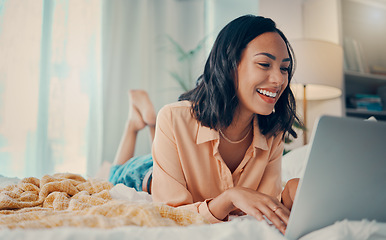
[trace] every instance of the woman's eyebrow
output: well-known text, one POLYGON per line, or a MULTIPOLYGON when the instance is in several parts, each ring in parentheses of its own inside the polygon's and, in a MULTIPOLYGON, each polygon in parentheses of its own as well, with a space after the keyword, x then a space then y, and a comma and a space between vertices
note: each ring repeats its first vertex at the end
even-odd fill
MULTIPOLYGON (((254 56, 263 55, 264 55, 272 59, 272 60, 276 60, 276 57, 273 55, 269 53, 263 52, 262 53, 258 53, 254 56)), ((290 58, 286 58, 281 61, 283 62, 287 62, 292 60, 290 58)))
POLYGON ((276 60, 276 57, 269 53, 263 52, 262 53, 258 53, 254 55, 256 56, 260 55, 264 55, 272 59, 272 60, 276 60))

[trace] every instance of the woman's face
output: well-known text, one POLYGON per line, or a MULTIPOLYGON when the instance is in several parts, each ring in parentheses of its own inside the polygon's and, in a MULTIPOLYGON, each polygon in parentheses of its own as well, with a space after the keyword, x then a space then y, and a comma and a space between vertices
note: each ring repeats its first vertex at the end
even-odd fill
POLYGON ((267 115, 271 114, 277 101, 288 84, 288 72, 290 64, 290 60, 286 45, 284 41, 277 32, 267 32, 258 36, 249 43, 242 53, 240 62, 238 66, 238 82, 237 95, 239 99, 239 107, 240 113, 267 115))

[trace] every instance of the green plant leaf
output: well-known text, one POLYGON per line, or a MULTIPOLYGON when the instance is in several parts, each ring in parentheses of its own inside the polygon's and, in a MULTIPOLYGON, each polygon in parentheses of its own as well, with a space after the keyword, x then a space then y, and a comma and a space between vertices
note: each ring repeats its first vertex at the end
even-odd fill
POLYGON ((303 130, 307 130, 307 128, 303 125, 298 122, 299 121, 294 121, 293 126, 295 128, 303 130))
POLYGON ((184 60, 189 54, 189 52, 186 52, 181 46, 181 45, 176 42, 173 38, 168 35, 166 36, 169 41, 172 45, 174 49, 178 56, 177 58, 180 62, 184 60))
POLYGON ((283 151, 283 155, 284 155, 290 152, 292 150, 288 150, 284 149, 283 151))
POLYGON ((171 71, 169 71, 169 73, 177 82, 184 91, 188 91, 189 89, 189 87, 188 87, 186 82, 178 73, 171 71))
POLYGON ((284 140, 285 144, 288 144, 292 142, 292 140, 288 137, 287 136, 284 140))
POLYGON ((194 49, 187 51, 184 50, 181 45, 170 36, 166 34, 166 37, 170 43, 171 43, 174 50, 174 53, 177 55, 176 58, 181 65, 178 69, 184 69, 179 71, 184 71, 187 73, 185 74, 180 74, 174 71, 169 71, 169 74, 174 78, 184 91, 187 91, 194 87, 195 83, 194 79, 196 78, 192 76, 192 67, 193 59, 197 54, 198 52, 202 50, 206 41, 207 37, 206 37, 199 42, 194 49))

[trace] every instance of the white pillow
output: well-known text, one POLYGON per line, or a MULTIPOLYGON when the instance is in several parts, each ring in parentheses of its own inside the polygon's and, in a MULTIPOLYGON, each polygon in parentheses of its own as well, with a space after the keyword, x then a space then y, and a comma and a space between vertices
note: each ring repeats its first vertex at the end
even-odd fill
POLYGON ((303 175, 306 163, 306 155, 308 147, 308 145, 304 145, 304 146, 291 150, 289 153, 285 154, 282 158, 282 181, 284 184, 289 180, 293 178, 301 178, 303 175))

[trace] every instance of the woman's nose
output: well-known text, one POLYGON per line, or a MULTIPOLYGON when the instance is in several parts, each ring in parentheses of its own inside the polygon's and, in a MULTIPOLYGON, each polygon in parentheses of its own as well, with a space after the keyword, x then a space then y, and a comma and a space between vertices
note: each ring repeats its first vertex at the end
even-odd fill
POLYGON ((282 72, 280 68, 279 70, 273 70, 271 73, 270 77, 270 81, 276 85, 274 86, 279 86, 283 85, 285 81, 285 77, 282 72))

